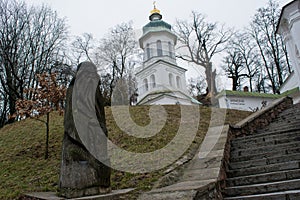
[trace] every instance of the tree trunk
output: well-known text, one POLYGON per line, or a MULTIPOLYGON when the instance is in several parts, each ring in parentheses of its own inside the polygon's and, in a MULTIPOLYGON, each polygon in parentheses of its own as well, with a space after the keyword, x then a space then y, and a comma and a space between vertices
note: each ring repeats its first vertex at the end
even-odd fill
POLYGON ((45 153, 45 159, 48 159, 49 155, 49 113, 50 115, 49 111, 46 115, 47 119, 46 120, 45 126, 46 124, 46 138, 45 153))
POLYGON ((207 83, 207 95, 210 99, 210 104, 213 105, 216 103, 216 98, 215 100, 216 92, 216 70, 212 71, 212 63, 210 62, 205 68, 206 79, 207 83))
POLYGON ((233 77, 232 80, 232 90, 235 91, 237 90, 238 83, 238 79, 235 77, 233 77))
POLYGON ((208 89, 208 93, 210 93, 210 95, 215 96, 216 94, 216 70, 213 71, 212 68, 212 63, 210 62, 206 65, 205 70, 206 78, 208 89))
MULTIPOLYGON (((249 78, 249 87, 250 87, 250 92, 253 92, 252 77, 249 78)), ((251 75, 250 75, 251 76, 251 75)))

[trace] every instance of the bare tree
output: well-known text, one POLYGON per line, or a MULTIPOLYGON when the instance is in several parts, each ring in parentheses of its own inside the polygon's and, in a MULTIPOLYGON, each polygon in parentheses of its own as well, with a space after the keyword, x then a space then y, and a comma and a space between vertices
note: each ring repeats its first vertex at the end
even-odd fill
POLYGON ((76 66, 83 61, 89 61, 95 63, 95 59, 94 61, 93 56, 95 49, 96 41, 91 33, 84 33, 80 36, 76 36, 74 40, 71 44, 71 60, 74 60, 73 65, 76 66))
MULTIPOLYGON (((266 70, 265 72, 264 68, 260 68, 256 78, 256 85, 255 83, 256 90, 260 93, 267 93, 271 91, 272 90, 271 88, 272 86, 268 83, 270 82, 267 75, 266 74, 266 70)), ((262 63, 261 65, 263 65, 262 63)))
POLYGON ((234 51, 228 50, 227 53, 228 55, 225 57, 223 63, 224 61, 223 69, 224 69, 226 73, 228 78, 232 79, 232 89, 233 91, 240 90, 242 85, 241 83, 246 76, 247 78, 247 74, 245 72, 245 67, 243 58, 240 52, 236 51, 232 50, 234 51))
POLYGON ((253 83, 257 77, 259 65, 257 53, 255 50, 255 44, 253 44, 252 40, 246 32, 236 32, 230 40, 227 51, 227 55, 224 59, 224 64, 223 68, 227 74, 228 77, 232 79, 233 83, 233 91, 242 86, 241 84, 247 77, 248 82, 244 84, 250 85, 249 86, 251 92, 254 90, 253 83))
POLYGON ((100 44, 95 53, 102 66, 105 66, 106 73, 101 77, 105 78, 101 83, 108 82, 107 78, 110 78, 109 85, 110 91, 108 92, 110 100, 114 88, 116 83, 119 79, 126 79, 131 77, 131 72, 136 62, 133 61, 136 54, 137 42, 135 39, 133 28, 131 23, 123 23, 118 25, 111 29, 109 34, 104 38, 100 42, 100 44), (109 76, 107 75, 107 71, 109 71, 109 76))
POLYGON ((283 83, 285 79, 288 75, 290 71, 290 68, 287 55, 285 46, 283 45, 281 36, 276 34, 276 28, 280 13, 279 4, 273 0, 269 0, 269 1, 266 7, 259 8, 256 14, 255 14, 249 30, 251 35, 255 41, 264 67, 273 93, 279 93, 279 88, 283 83))
POLYGON ((128 23, 122 23, 113 27, 105 37, 99 40, 93 37, 93 35, 89 33, 85 33, 80 36, 75 37, 71 44, 70 52, 68 56, 67 56, 71 65, 76 66, 81 62, 86 60, 92 62, 97 66, 100 77, 100 87, 102 96, 105 101, 105 105, 111 105, 111 97, 117 81, 121 79, 129 86, 129 95, 135 92, 135 87, 133 75, 133 69, 136 63, 135 61, 138 57, 137 44, 131 22, 128 23))
POLYGON ((223 52, 226 48, 225 44, 226 44, 232 35, 231 31, 227 30, 222 26, 219 28, 217 23, 207 22, 205 16, 201 14, 196 12, 192 12, 192 18, 191 22, 179 20, 177 20, 175 27, 175 31, 182 45, 178 48, 182 49, 181 53, 178 57, 185 61, 191 62, 199 66, 204 67, 206 76, 206 80, 208 88, 210 95, 214 96, 216 93, 216 85, 215 81, 216 77, 216 70, 213 70, 212 59, 216 54, 223 52))
POLYGON ((188 89, 190 94, 194 96, 199 96, 206 93, 206 90, 207 86, 205 82, 205 77, 201 76, 200 76, 196 78, 192 78, 188 79, 188 89))
MULTIPOLYGON (((6 101, 0 106, 7 106, 2 109, 3 112, 1 116, 7 118, 8 113, 11 115, 16 112, 16 103, 17 99, 28 99, 32 98, 32 93, 24 93, 24 89, 29 87, 33 88, 37 87, 37 82, 35 74, 41 73, 47 71, 51 71, 60 55, 64 42, 67 37, 67 30, 65 20, 58 17, 56 12, 53 12, 48 6, 34 7, 28 7, 24 2, 20 2, 16 0, 1 0, 0 5, 0 79, 2 99, 6 101)), ((12 122, 13 118, 9 121, 12 122)))

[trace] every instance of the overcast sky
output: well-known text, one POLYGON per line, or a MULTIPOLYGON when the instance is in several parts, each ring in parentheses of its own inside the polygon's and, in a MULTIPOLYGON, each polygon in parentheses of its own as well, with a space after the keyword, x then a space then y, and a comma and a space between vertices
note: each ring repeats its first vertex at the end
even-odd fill
MULTIPOLYGON (((39 4, 45 3, 58 12, 60 17, 66 17, 72 34, 75 35, 79 35, 86 32, 91 33, 97 38, 101 38, 114 26, 123 22, 133 21, 134 28, 138 30, 148 22, 149 13, 153 8, 153 0, 106 0, 108 1, 100 0, 25 0, 30 4, 38 5, 39 4)), ((257 9, 267 4, 268 0, 156 0, 157 9, 160 9, 164 20, 172 25, 176 19, 189 19, 192 10, 194 10, 207 15, 208 19, 211 21, 216 21, 227 24, 227 26, 239 28, 247 26, 251 18, 257 9)), ((281 6, 293 0, 278 0, 281 6)))

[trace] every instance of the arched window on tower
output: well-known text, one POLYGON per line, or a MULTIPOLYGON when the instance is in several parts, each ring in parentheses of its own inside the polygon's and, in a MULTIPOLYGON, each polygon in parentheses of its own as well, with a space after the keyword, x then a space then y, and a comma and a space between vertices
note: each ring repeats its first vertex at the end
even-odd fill
POLYGON ((153 73, 150 77, 150 80, 151 88, 155 88, 156 87, 155 76, 153 73))
POLYGON ((148 81, 146 77, 143 81, 144 87, 143 85, 145 92, 149 90, 148 81))
POLYGON ((169 84, 170 86, 174 86, 174 78, 172 73, 169 73, 169 84))
POLYGON ((150 44, 147 44, 146 47, 146 57, 147 55, 146 60, 150 59, 151 54, 150 49, 150 44))
POLYGON ((169 54, 170 57, 172 57, 172 53, 173 55, 172 51, 173 52, 172 50, 172 46, 171 42, 168 42, 169 54))
POLYGON ((162 48, 162 44, 160 40, 158 40, 157 43, 157 56, 162 56, 163 55, 162 48))
POLYGON ((181 88, 181 78, 178 76, 176 76, 176 80, 177 88, 181 88))

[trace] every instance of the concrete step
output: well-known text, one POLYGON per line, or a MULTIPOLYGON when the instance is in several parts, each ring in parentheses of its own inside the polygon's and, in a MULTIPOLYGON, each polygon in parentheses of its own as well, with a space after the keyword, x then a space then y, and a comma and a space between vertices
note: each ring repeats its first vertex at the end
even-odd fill
POLYGON ((300 179, 295 179, 293 180, 282 181, 266 183, 241 186, 239 186, 229 187, 225 189, 225 194, 230 197, 237 196, 241 196, 257 194, 262 194, 267 193, 284 191, 289 190, 296 190, 300 189, 300 179))
POLYGON ((287 116, 289 115, 287 115, 279 117, 278 118, 273 120, 272 123, 282 123, 287 121, 288 122, 296 122, 300 120, 299 113, 298 112, 295 116, 295 114, 287 116))
POLYGON ((294 116, 300 113, 300 108, 298 107, 293 107, 292 109, 288 109, 280 113, 278 119, 279 117, 283 117, 288 116, 286 117, 294 116))
POLYGON ((271 152, 279 149, 283 149, 286 150, 299 147, 300 149, 300 141, 292 141, 292 142, 281 144, 272 145, 260 147, 250 147, 246 149, 237 149, 231 152, 231 156, 234 157, 244 156, 256 154, 265 153, 271 152))
POLYGON ((279 130, 285 131, 283 130, 289 130, 293 128, 300 128, 300 125, 298 120, 294 122, 277 123, 279 122, 275 123, 271 123, 271 124, 262 130, 266 131, 279 130))
POLYGON ((239 162, 244 161, 257 160, 257 158, 265 158, 279 156, 292 155, 298 153, 300 153, 300 147, 294 147, 296 148, 282 149, 276 149, 273 151, 266 152, 262 152, 250 155, 240 156, 233 157, 232 155, 230 158, 230 162, 239 162))
POLYGON ((277 118, 272 121, 273 122, 283 121, 287 120, 291 120, 291 121, 299 118, 300 114, 299 109, 297 109, 296 112, 281 113, 277 118))
POLYGON ((231 144, 231 151, 233 151, 237 149, 245 149, 251 147, 258 147, 263 146, 280 144, 287 143, 291 141, 300 141, 300 131, 296 131, 294 132, 290 132, 279 134, 272 135, 260 136, 256 138, 252 138, 252 139, 235 142, 231 144))
POLYGON ((279 116, 275 119, 271 122, 280 122, 288 120, 289 121, 293 121, 300 120, 300 114, 298 110, 297 112, 293 113, 287 113, 279 116))
POLYGON ((254 184, 258 184, 263 183, 281 181, 295 179, 300 179, 300 169, 296 169, 294 170, 278 171, 274 172, 259 174, 244 176, 229 178, 226 180, 226 184, 228 187, 239 186, 254 184))
POLYGON ((231 143, 229 169, 227 172, 226 187, 223 193, 227 200, 233 199, 246 200, 271 199, 282 200, 300 199, 300 112, 300 103, 284 111, 266 127, 241 137, 235 138, 231 143))
POLYGON ((231 145, 233 145, 233 146, 240 143, 253 141, 253 142, 257 141, 261 141, 264 138, 276 138, 281 136, 281 135, 298 132, 298 133, 300 132, 300 128, 292 128, 289 130, 282 131, 280 130, 275 130, 267 132, 266 131, 262 132, 259 132, 262 130, 258 130, 256 133, 252 133, 252 134, 237 138, 231 141, 231 145))
POLYGON ((295 119, 299 118, 300 114, 300 109, 296 109, 294 110, 288 110, 285 112, 280 113, 277 117, 277 118, 273 120, 274 122, 278 121, 282 121, 286 120, 295 119))
POLYGON ((288 162, 272 164, 265 166, 251 167, 242 169, 230 170, 227 172, 227 176, 230 178, 242 176, 254 175, 259 174, 274 172, 279 171, 284 171, 289 170, 298 169, 300 165, 300 161, 292 161, 288 162))
POLYGON ((281 112, 277 118, 285 117, 289 117, 297 115, 300 113, 300 109, 299 105, 293 105, 292 107, 281 112))
POLYGON ((293 109, 289 109, 284 111, 279 114, 277 118, 272 121, 279 121, 288 119, 288 120, 292 118, 299 118, 300 114, 300 109, 298 108, 295 109, 294 107, 293 109))
POLYGON ((263 194, 249 195, 245 196, 229 197, 224 198, 224 200, 299 200, 300 198, 300 190, 287 190, 289 191, 285 191, 270 193, 263 194))
POLYGON ((273 164, 286 162, 293 161, 300 161, 300 153, 295 153, 297 154, 292 154, 280 156, 277 155, 273 157, 267 157, 253 160, 247 161, 236 162, 232 162, 229 164, 229 168, 235 170, 233 169, 238 169, 254 167, 262 166, 267 165, 273 164))

